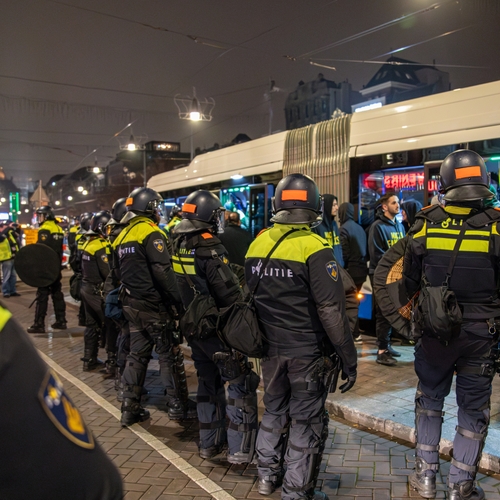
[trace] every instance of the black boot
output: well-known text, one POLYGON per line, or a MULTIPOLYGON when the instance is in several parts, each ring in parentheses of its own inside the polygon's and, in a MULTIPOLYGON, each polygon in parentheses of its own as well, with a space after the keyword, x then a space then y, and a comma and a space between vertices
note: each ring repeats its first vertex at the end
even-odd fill
POLYGON ((485 500, 485 495, 483 489, 476 485, 472 479, 467 481, 462 481, 459 483, 453 484, 453 486, 448 488, 448 496, 449 500, 485 500))
POLYGON ((429 464, 420 457, 416 457, 415 462, 415 469, 409 477, 411 487, 418 492, 421 497, 428 499, 432 499, 436 497, 436 470, 439 464, 429 464))
POLYGON ((64 319, 62 320, 55 320, 57 321, 50 326, 54 329, 58 329, 63 330, 67 329, 67 324, 65 320, 64 319))
POLYGON ((108 357, 105 363, 105 367, 102 371, 104 374, 104 378, 115 378, 117 372, 119 372, 116 360, 116 353, 107 351, 108 357))
POLYGON ((259 494, 267 496, 271 495, 276 489, 281 486, 282 482, 283 472, 275 472, 270 475, 259 477, 258 482, 258 490, 259 494))
POLYGON ((92 371, 103 366, 103 361, 99 360, 94 350, 84 349, 84 357, 80 359, 83 361, 83 371, 92 371))
POLYGON ((140 405, 140 401, 134 398, 123 398, 121 410, 122 411, 121 420, 120 420, 123 427, 127 427, 135 423, 144 421, 150 418, 150 413, 140 405))
POLYGON ((32 326, 27 329, 27 332, 31 334, 42 333, 46 333, 45 328, 43 323, 37 323, 35 320, 35 322, 32 326))
POLYGON ((197 419, 197 407, 195 402, 188 400, 185 404, 176 398, 170 397, 167 402, 167 412, 170 419, 174 420, 193 419, 197 419))

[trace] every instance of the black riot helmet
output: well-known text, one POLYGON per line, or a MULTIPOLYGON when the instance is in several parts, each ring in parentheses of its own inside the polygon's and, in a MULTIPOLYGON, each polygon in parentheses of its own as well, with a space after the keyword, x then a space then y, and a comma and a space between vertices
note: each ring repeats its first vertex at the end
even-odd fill
POLYGON ((224 229, 224 214, 225 210, 217 196, 209 191, 203 190, 199 190, 190 194, 186 199, 182 207, 181 215, 183 220, 173 230, 175 234, 189 233, 205 229, 212 229, 218 233, 222 233, 224 229))
POLYGON ((90 222, 93 216, 93 212, 85 212, 80 215, 80 233, 85 233, 90 227, 90 222))
POLYGON ((175 205, 171 208, 169 216, 169 223, 175 216, 180 217, 181 212, 181 208, 177 205, 175 205))
POLYGON ((118 224, 126 213, 127 209, 126 202, 127 198, 120 198, 116 200, 112 207, 111 214, 111 218, 108 223, 110 225, 114 224, 118 224))
POLYGON ((282 224, 308 224, 314 227, 322 222, 323 202, 316 184, 312 178, 306 175, 296 173, 291 174, 280 180, 276 188, 275 196, 272 200, 273 215, 271 222, 282 224))
POLYGON ((36 215, 38 224, 41 224, 47 220, 55 220, 55 217, 52 208, 49 206, 41 206, 35 211, 36 215))
POLYGON ((111 213, 108 211, 100 211, 95 214, 90 221, 90 225, 89 229, 86 233, 86 235, 97 235, 105 237, 106 233, 105 227, 111 218, 111 213))
POLYGON ((474 151, 464 149, 455 151, 447 156, 442 163, 440 170, 440 192, 444 194, 444 200, 451 202, 460 202, 473 201, 485 199, 491 199, 494 195, 489 189, 489 179, 486 167, 483 158, 474 151))
POLYGON ((134 215, 139 216, 144 216, 152 218, 156 222, 160 222, 161 212, 161 206, 163 199, 159 193, 151 188, 141 187, 132 191, 126 200, 126 205, 128 212, 134 214, 130 216, 129 221, 134 215))

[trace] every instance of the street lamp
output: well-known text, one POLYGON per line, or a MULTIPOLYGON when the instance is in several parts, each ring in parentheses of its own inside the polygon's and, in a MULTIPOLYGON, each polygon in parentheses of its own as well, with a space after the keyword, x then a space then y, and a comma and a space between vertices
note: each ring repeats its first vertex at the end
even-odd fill
POLYGON ((133 134, 131 134, 129 140, 126 144, 120 144, 120 149, 123 150, 134 151, 138 150, 142 151, 143 163, 143 170, 144 188, 147 184, 147 174, 146 151, 146 144, 147 136, 135 138, 133 134))
MULTIPOLYGON (((178 109, 179 114, 178 115, 180 119, 194 121, 212 121, 212 111, 215 106, 215 102, 213 98, 207 98, 199 100, 196 95, 196 90, 193 86, 193 96, 183 96, 178 94, 174 97, 174 101, 178 109)), ((191 125, 191 161, 193 158, 193 129, 191 125)))

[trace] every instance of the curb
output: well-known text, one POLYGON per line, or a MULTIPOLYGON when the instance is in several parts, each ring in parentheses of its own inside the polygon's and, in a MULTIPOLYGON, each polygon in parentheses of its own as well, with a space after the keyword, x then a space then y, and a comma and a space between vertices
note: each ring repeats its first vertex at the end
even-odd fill
MULTIPOLYGON (((325 404, 326 408, 330 414, 343 419, 350 423, 358 424, 364 427, 384 433, 391 437, 397 438, 413 444, 415 443, 415 428, 387 419, 374 416, 335 402, 328 399, 325 404)), ((489 472, 496 473, 500 473, 500 457, 483 452, 479 467, 489 472)), ((445 439, 441 439, 440 444, 440 455, 444 456, 447 460, 451 460, 451 453, 453 445, 451 441, 445 439)))

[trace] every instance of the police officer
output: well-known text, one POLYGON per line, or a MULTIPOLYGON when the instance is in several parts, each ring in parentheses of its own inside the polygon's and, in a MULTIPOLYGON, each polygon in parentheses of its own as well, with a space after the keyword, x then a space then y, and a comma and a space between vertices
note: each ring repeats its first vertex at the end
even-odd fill
POLYGON ((441 187, 446 203, 444 209, 438 205, 427 207, 417 215, 417 220, 411 230, 405 257, 403 274, 407 291, 410 297, 420 288, 422 276, 433 286, 439 286, 446 281, 450 259, 456 243, 459 244, 457 257, 448 282, 464 315, 460 330, 447 344, 425 332, 415 347, 415 370, 419 380, 415 398, 416 454, 415 472, 410 476, 410 484, 423 498, 434 498, 436 494, 436 474, 439 469, 439 453, 444 399, 449 394, 454 372, 457 372, 456 383, 457 401, 459 408, 448 486, 450 500, 480 500, 485 498, 483 490, 474 483, 489 424, 491 384, 494 373, 495 353, 492 349, 498 345, 498 324, 500 317, 500 301, 498 297, 498 287, 500 256, 500 212, 492 208, 484 209, 482 200, 490 198, 492 194, 488 189, 488 177, 483 159, 475 152, 468 150, 457 150, 446 157, 440 168, 441 187))
MULTIPOLYGON (((187 339, 192 349, 192 356, 198 376, 197 404, 200 433, 199 452, 201 458, 209 459, 221 452, 227 438, 229 451, 226 459, 233 464, 248 463, 252 460, 257 429, 257 403, 256 392, 260 379, 244 356, 231 351, 217 336, 215 329, 187 339), (224 385, 228 381, 228 400, 226 401, 224 385), (229 426, 226 433, 226 414, 229 420, 229 426)), ((241 292, 237 277, 231 272, 224 247, 216 235, 224 229, 224 210, 218 197, 208 191, 200 190, 188 195, 182 208, 182 221, 174 230, 176 252, 173 258, 173 266, 177 276, 184 305, 187 309, 193 298, 195 292, 212 296, 218 309, 227 307, 240 298, 241 292)))
POLYGON ((165 234, 157 225, 161 217, 160 207, 163 200, 157 192, 149 188, 138 188, 129 195, 126 201, 128 212, 122 221, 129 224, 115 239, 113 246, 118 253, 120 278, 123 288, 123 307, 125 316, 130 324, 131 349, 122 377, 123 387, 123 396, 121 424, 127 426, 149 418, 149 412, 140 406, 140 401, 147 369, 154 344, 159 357, 161 379, 166 391, 169 418, 177 419, 195 417, 194 403, 190 404, 184 367, 182 350, 178 347, 180 341, 176 327, 175 321, 183 309, 174 273, 172 269, 165 234))
POLYGON ((176 225, 180 223, 182 219, 180 213, 181 215, 181 209, 178 205, 174 205, 171 210, 169 216, 169 220, 165 228, 167 235, 169 235, 175 227, 176 225))
MULTIPOLYGON (((63 274, 59 274, 59 277, 50 286, 38 288, 36 298, 36 304, 34 324, 28 329, 28 333, 45 333, 45 317, 47 313, 48 298, 51 294, 53 303, 56 320, 51 326, 55 329, 66 329, 67 325, 65 313, 66 307, 61 282, 63 274)), ((38 238, 37 242, 48 246, 55 251, 62 262, 64 236, 64 232, 56 223, 53 211, 50 206, 42 206, 36 210, 37 219, 39 224, 38 238)))
POLYGON ((8 310, 0 307, 0 351, 2 355, 0 361, 0 392, 8 403, 9 411, 0 411, 0 432, 2 436, 2 452, 4 456, 0 470, 0 498, 16 500, 32 499, 43 500, 63 499, 86 500, 122 500, 122 482, 119 472, 95 440, 79 412, 64 389, 60 379, 41 359, 29 338, 8 310))
MULTIPOLYGON (((130 351, 130 333, 128 321, 124 317, 114 322, 119 331, 117 342, 117 368, 115 382, 115 388, 118 392, 118 400, 122 402, 123 396, 123 386, 121 383, 121 379, 126 363, 126 359, 130 351)), ((127 212, 126 202, 126 198, 120 198, 112 205, 111 217, 106 226, 108 240, 112 245, 118 236, 128 223, 120 223, 127 212)), ((105 292, 106 296, 110 291, 117 289, 121 284, 119 276, 119 261, 116 249, 111 247, 111 251, 109 263, 110 268, 110 272, 105 284, 105 292)))
POLYGON ((245 265, 247 282, 251 291, 259 283, 255 295, 255 304, 267 346, 267 357, 261 361, 265 392, 264 399, 265 409, 258 435, 256 447, 258 456, 259 494, 270 495, 283 479, 282 498, 289 500, 327 498, 324 493, 314 491, 322 455, 328 433, 328 414, 324 407, 327 391, 323 382, 324 364, 322 345, 324 341, 332 343, 343 362, 343 377, 348 381, 340 387, 343 393, 356 383, 357 355, 346 314, 344 292, 338 264, 327 241, 311 232, 311 227, 322 220, 322 201, 316 184, 310 177, 300 174, 292 174, 279 181, 273 203, 273 217, 274 227, 261 233, 249 248, 245 265), (271 252, 268 265, 262 270, 263 262, 271 252))
MULTIPOLYGON (((70 252, 69 264, 74 273, 74 279, 81 280, 81 264, 82 250, 87 238, 85 234, 89 229, 93 213, 89 212, 83 212, 78 219, 78 224, 72 227, 68 235, 68 245, 70 252)), ((86 326, 85 310, 83 302, 81 300, 78 315, 78 326, 86 326)))
POLYGON ((105 227, 111 217, 110 211, 102 211, 97 213, 92 217, 89 230, 85 233, 86 241, 82 249, 81 265, 82 271, 82 302, 85 308, 86 325, 84 340, 83 371, 89 371, 97 368, 103 364, 98 358, 99 342, 101 338, 105 344, 107 353, 106 373, 114 377, 116 365, 116 343, 118 332, 111 320, 106 319, 103 313, 103 285, 109 274, 109 268, 110 246, 105 237, 105 227))

